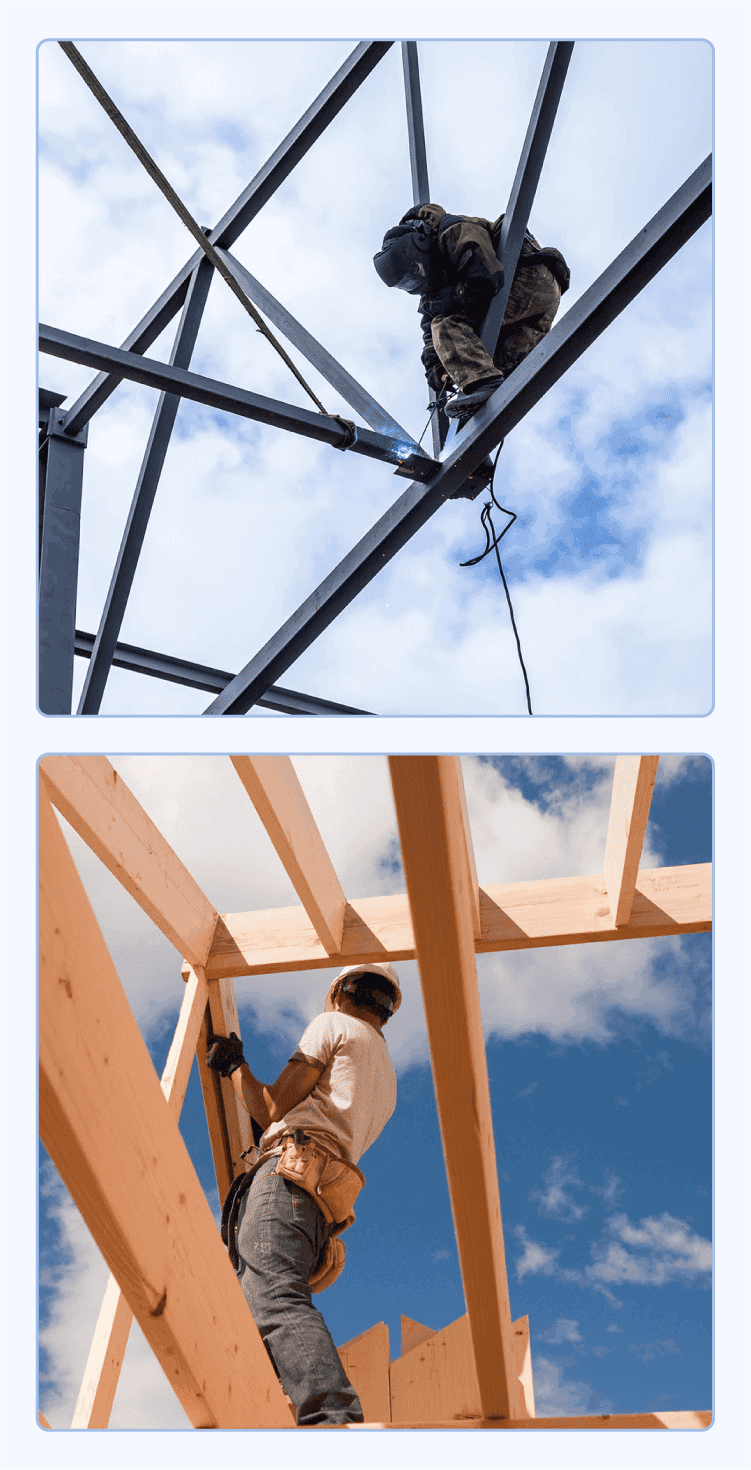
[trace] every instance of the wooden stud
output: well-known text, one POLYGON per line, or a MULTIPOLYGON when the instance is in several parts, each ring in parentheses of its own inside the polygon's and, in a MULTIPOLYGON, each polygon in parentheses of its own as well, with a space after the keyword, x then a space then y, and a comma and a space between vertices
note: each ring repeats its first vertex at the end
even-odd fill
POLYGON ((290 1412, 217 1231, 211 1212, 157 1077, 44 788, 40 793, 39 1112, 42 1140, 194 1427, 282 1427, 291 1425, 290 1412))
POLYGON ((389 1366, 389 1335, 387 1325, 382 1321, 338 1348, 339 1356, 346 1374, 358 1394, 365 1419, 390 1422, 391 1416, 389 1366))
POLYGON ((256 809, 327 955, 337 956, 341 948, 346 899, 290 758, 286 756, 257 756, 242 755, 231 757, 233 765, 256 809))
MULTIPOLYGON (((475 944, 477 953, 484 953, 705 932, 712 928, 712 867, 710 863, 640 870, 629 923, 616 928, 603 875, 574 877, 489 886, 480 890, 482 936, 475 944)), ((219 920, 206 968, 207 979, 326 968, 332 964, 303 907, 282 908, 223 915, 219 920)), ((343 964, 414 959, 415 946, 408 901, 404 894, 354 900, 347 907, 340 960, 343 964)))
POLYGON ((603 872, 610 906, 616 927, 623 927, 629 923, 659 758, 654 755, 620 756, 616 760, 603 872))
POLYGON ((475 963, 471 900, 466 867, 464 822, 457 791, 455 756, 398 756, 389 762, 423 995, 436 1094, 458 1250, 483 1418, 517 1419, 524 1413, 523 1395, 516 1374, 487 1069, 475 963))
MULTIPOLYGON (((393 1422, 403 1424, 417 1419, 443 1421, 449 1419, 462 1421, 481 1417, 480 1397, 471 1342, 468 1316, 464 1316, 436 1334, 403 1317, 401 1322, 409 1324, 407 1332, 403 1332, 403 1356, 391 1364, 391 1397, 393 1422)), ((534 1415, 528 1317, 522 1317, 512 1323, 516 1375, 521 1382, 525 1418, 534 1415)))
POLYGON ((404 1356, 429 1338, 435 1335, 434 1330, 423 1325, 401 1314, 400 1323, 401 1347, 401 1356, 404 1356))
POLYGON ((176 948, 194 964, 203 965, 209 953, 218 914, 160 832, 104 756, 45 756, 39 763, 40 774, 54 805, 176 948))
MULTIPOLYGON (((108 1428, 133 1316, 114 1276, 110 1276, 101 1306, 71 1424, 72 1429, 108 1428)), ((174 1117, 178 1119, 184 1100, 202 1019, 208 1001, 208 987, 202 971, 191 971, 181 1007, 177 1025, 160 1084, 174 1117)))

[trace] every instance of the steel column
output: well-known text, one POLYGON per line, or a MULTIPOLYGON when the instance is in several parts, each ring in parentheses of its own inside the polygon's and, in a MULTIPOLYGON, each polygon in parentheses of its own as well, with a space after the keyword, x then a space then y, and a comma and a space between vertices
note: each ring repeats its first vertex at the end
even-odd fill
POLYGON ((711 157, 706 160, 537 346, 464 428, 432 481, 424 488, 414 482, 210 706, 205 714, 245 713, 269 687, 301 654, 460 486, 481 461, 522 418, 711 215, 711 157))
MULTIPOLYGON (((402 42, 402 51, 410 158, 414 206, 430 202, 430 197, 417 46, 417 42, 402 42)), ((449 422, 445 414, 438 409, 431 417, 431 432, 434 458, 438 458, 448 430, 449 422)), ((429 400, 431 409, 436 401, 436 392, 430 387, 429 400)))
POLYGON ((414 205, 430 202, 426 147, 424 129, 417 47, 417 43, 405 41, 402 45, 402 53, 405 87, 409 147, 414 205))
MULTIPOLYGON (((220 693, 235 677, 232 673, 124 643, 118 641, 112 663, 114 667, 212 693, 220 693)), ((259 706, 288 714, 321 716, 335 714, 363 715, 373 713, 277 686, 273 686, 257 702, 259 706)), ((90 659, 95 641, 95 635, 75 630, 75 654, 90 659)))
POLYGON ((225 250, 219 250, 220 255, 249 299, 257 305, 263 313, 309 361, 371 428, 411 444, 417 449, 415 441, 346 371, 333 356, 326 351, 235 257, 225 250))
MULTIPOLYGON (((102 616, 78 709, 78 714, 95 714, 99 711, 116 645, 136 571, 147 527, 180 402, 179 396, 163 393, 159 400, 102 616)), ((170 365, 188 368, 213 275, 213 267, 204 258, 196 269, 190 284, 170 359, 170 365)))
POLYGON ((39 647, 38 702, 42 714, 71 714, 83 464, 87 433, 86 428, 73 439, 63 433, 61 409, 51 407, 47 443, 39 579, 39 647))
POLYGON ((41 324, 39 328, 39 351, 68 360, 117 372, 118 376, 282 429, 395 466, 398 474, 429 480, 436 471, 438 463, 415 445, 414 440, 388 436, 357 426, 353 441, 348 443, 348 430, 338 419, 268 398, 152 359, 41 324))
MULTIPOLYGON (((393 42, 361 42, 208 236, 212 245, 230 248, 390 48, 393 42)), ((191 277, 203 256, 197 250, 122 345, 125 350, 142 353, 155 341, 183 304, 191 277)), ((105 371, 92 381, 72 406, 66 418, 66 430, 72 434, 86 423, 117 387, 120 377, 105 371)))

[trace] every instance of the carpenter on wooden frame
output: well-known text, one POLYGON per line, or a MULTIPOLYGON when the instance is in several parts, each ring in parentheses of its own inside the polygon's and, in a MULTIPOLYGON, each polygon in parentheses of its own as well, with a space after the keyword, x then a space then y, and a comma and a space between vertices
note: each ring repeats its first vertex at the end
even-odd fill
POLYGON ((193 1056, 197 1054, 219 1195, 223 1199, 253 1139, 230 1083, 206 1067, 207 1032, 239 1031, 234 979, 372 960, 417 959, 467 1313, 437 1334, 403 1317, 401 1357, 390 1363, 387 1329, 380 1323, 339 1350, 371 1426, 523 1428, 701 1428, 711 1421, 710 1411, 536 1418, 528 1319, 511 1320, 497 1170, 475 960, 476 953, 704 932, 711 928, 711 863, 643 870, 639 867, 658 757, 620 756, 616 766, 602 874, 479 888, 458 756, 396 756, 389 761, 408 894, 351 900, 344 893, 289 757, 237 755, 234 766, 300 899, 300 906, 220 916, 105 757, 46 756, 40 763, 40 1125, 42 1140, 111 1271, 71 1427, 107 1427, 132 1317, 136 1318, 193 1426, 222 1428, 294 1427, 289 1407, 250 1314, 177 1125, 193 1056), (183 956, 184 1000, 163 1076, 158 1080, 53 809, 57 808, 183 956))

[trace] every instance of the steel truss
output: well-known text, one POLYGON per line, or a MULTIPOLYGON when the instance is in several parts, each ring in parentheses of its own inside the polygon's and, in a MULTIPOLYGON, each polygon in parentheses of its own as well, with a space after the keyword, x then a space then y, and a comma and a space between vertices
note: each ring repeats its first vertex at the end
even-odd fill
MULTIPOLYGON (((232 245, 394 43, 361 43, 207 238, 242 291, 348 403, 368 427, 290 405, 190 372, 190 361, 215 268, 199 249, 119 348, 41 325, 39 351, 98 369, 98 374, 67 412, 61 409, 59 395, 41 391, 39 706, 47 714, 71 712, 74 654, 90 659, 78 714, 98 714, 112 665, 215 693, 207 715, 242 714, 257 706, 295 714, 363 714, 358 710, 278 687, 275 683, 441 506, 458 492, 477 493, 483 479, 475 474, 487 456, 711 215, 711 156, 693 173, 458 435, 442 414, 433 414, 433 457, 422 452, 413 439, 230 253, 232 245), (388 463, 411 482, 400 497, 236 676, 119 642, 119 635, 181 397, 388 463), (124 378, 160 389, 160 397, 97 635, 74 629, 82 478, 87 424, 124 378), (143 355, 179 311, 180 319, 168 366, 143 355)), ((506 283, 489 308, 481 334, 489 352, 494 352, 574 44, 553 41, 548 52, 504 220, 499 248, 506 283)), ((416 42, 402 42, 413 202, 430 200, 416 42)))

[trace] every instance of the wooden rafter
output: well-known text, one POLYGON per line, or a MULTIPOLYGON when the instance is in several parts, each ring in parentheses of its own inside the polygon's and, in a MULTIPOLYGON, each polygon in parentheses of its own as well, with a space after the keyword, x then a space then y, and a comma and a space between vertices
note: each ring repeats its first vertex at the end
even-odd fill
POLYGON ((471 894, 466 853, 466 831, 456 772, 457 756, 404 756, 390 758, 391 777, 417 952, 443 1146, 482 1414, 484 1418, 515 1419, 524 1415, 524 1400, 516 1371, 490 1099, 475 962, 471 894))
POLYGON ((39 1111, 42 1140, 194 1427, 283 1427, 290 1424, 289 1410, 216 1229, 212 1214, 160 1085, 45 790, 40 791, 40 1072, 39 1111))
POLYGON ((40 762, 40 772, 53 804, 183 956, 194 964, 203 965, 208 956, 217 920, 216 910, 107 759, 102 756, 45 756, 40 762))
POLYGON ((603 873, 611 911, 616 927, 625 927, 629 922, 633 906, 640 862, 657 770, 659 757, 654 755, 617 757, 614 777, 603 873))
POLYGON ((278 854, 327 955, 336 956, 341 948, 346 899, 290 758, 286 756, 257 756, 241 755, 230 758, 278 854))
MULTIPOLYGON (((476 953, 698 933, 712 928, 712 864, 696 864, 639 871, 630 922, 616 928, 603 875, 596 875, 487 886, 480 890, 481 938, 475 942, 476 953)), ((304 909, 298 906, 223 915, 219 921, 205 969, 209 979, 329 967, 334 959, 326 953, 304 909)), ((414 959, 415 943, 408 901, 404 894, 354 900, 348 903, 341 950, 336 960, 343 964, 414 959)))

